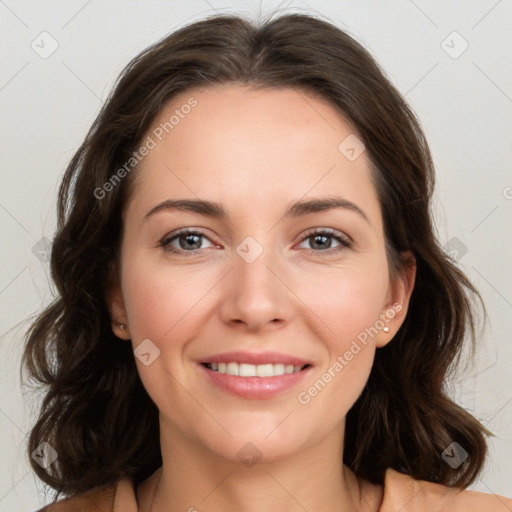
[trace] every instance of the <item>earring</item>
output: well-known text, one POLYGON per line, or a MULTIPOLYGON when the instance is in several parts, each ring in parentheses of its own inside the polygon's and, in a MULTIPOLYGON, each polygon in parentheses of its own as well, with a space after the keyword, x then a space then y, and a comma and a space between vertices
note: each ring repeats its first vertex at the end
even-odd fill
POLYGON ((390 331, 390 330, 388 326, 384 326, 382 329, 382 331, 386 332, 387 333, 391 332, 390 331))
POLYGON ((112 322, 112 325, 113 327, 116 326, 122 331, 126 331, 127 329, 127 325, 121 322, 112 322))

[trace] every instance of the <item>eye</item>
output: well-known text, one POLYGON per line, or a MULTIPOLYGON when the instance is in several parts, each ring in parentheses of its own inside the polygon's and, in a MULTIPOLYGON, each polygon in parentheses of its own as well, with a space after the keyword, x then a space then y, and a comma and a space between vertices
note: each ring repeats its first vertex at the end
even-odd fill
MULTIPOLYGON (((209 239, 203 231, 186 228, 166 236, 159 242, 159 246, 169 252, 186 256, 195 255, 203 249, 202 244, 202 239, 209 239), (178 246, 172 244, 176 242, 178 246)), ((348 236, 329 228, 320 230, 317 229, 309 232, 306 236, 302 238, 302 244, 306 241, 312 240, 312 249, 305 251, 311 254, 327 253, 330 254, 352 247, 352 240, 348 236), (338 243, 338 246, 332 247, 332 238, 338 243)), ((211 247, 215 246, 212 243, 211 247)))
POLYGON ((169 252, 182 254, 186 256, 193 255, 202 249, 202 239, 207 239, 206 235, 201 230, 193 230, 186 228, 175 233, 170 236, 166 236, 160 241, 159 245, 169 252), (178 247, 171 245, 176 240, 178 247))
POLYGON ((312 230, 301 240, 306 241, 312 240, 311 245, 314 249, 306 251, 311 254, 317 254, 323 252, 327 252, 330 254, 352 247, 352 241, 348 236, 331 229, 323 229, 321 230, 312 230), (331 247, 333 239, 340 244, 334 247, 331 247))

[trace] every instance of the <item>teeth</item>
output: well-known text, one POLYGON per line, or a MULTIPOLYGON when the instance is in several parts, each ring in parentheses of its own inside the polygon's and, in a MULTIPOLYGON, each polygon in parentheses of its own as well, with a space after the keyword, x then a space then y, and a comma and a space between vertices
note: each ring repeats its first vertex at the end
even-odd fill
POLYGON ((272 377, 299 372, 303 367, 299 365, 269 364, 256 365, 241 363, 230 362, 228 363, 208 363, 207 367, 222 374, 226 374, 244 377, 272 377))
POLYGON ((239 375, 239 366, 237 363, 231 362, 229 363, 227 363, 226 372, 227 374, 237 376, 239 375))

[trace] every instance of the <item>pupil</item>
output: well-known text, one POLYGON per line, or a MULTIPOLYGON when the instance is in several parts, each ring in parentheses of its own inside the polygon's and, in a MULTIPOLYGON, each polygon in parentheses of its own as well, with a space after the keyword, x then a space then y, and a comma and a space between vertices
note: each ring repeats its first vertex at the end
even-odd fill
MULTIPOLYGON (((323 235, 315 235, 314 238, 314 245, 317 245, 316 240, 319 239, 323 239, 323 242, 320 242, 324 244, 323 246, 320 246, 320 248, 325 248, 325 240, 331 237, 323 235)), ((330 244, 327 245, 330 246, 330 244)))
MULTIPOLYGON (((195 244, 198 244, 199 239, 200 237, 197 235, 192 235, 188 234, 190 235, 185 235, 185 237, 184 237, 187 242, 187 243, 191 240, 189 239, 195 238, 196 240, 195 244)), ((192 247, 188 246, 186 247, 194 249, 199 247, 192 247)), ((191 243, 194 244, 194 242, 191 243)), ((200 245, 200 242, 199 244, 200 245)))

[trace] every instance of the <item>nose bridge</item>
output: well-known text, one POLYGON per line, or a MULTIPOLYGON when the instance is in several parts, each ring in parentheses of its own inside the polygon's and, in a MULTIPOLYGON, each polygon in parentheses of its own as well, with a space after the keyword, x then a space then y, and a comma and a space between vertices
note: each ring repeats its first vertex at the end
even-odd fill
POLYGON ((275 286, 276 277, 270 269, 279 266, 279 256, 276 252, 275 248, 271 242, 272 236, 265 233, 254 236, 247 236, 236 248, 236 256, 234 264, 235 280, 236 288, 249 287, 253 293, 258 293, 262 291, 270 292, 275 286))
POLYGON ((283 319, 286 315, 285 309, 288 302, 286 296, 288 292, 286 287, 281 280, 277 276, 282 273, 281 259, 270 241, 273 237, 267 233, 263 232, 259 235, 246 237, 236 248, 236 252, 233 263, 233 270, 231 274, 228 294, 229 296, 225 302, 224 314, 228 320, 237 320, 253 326, 265 324, 275 319, 283 319))

